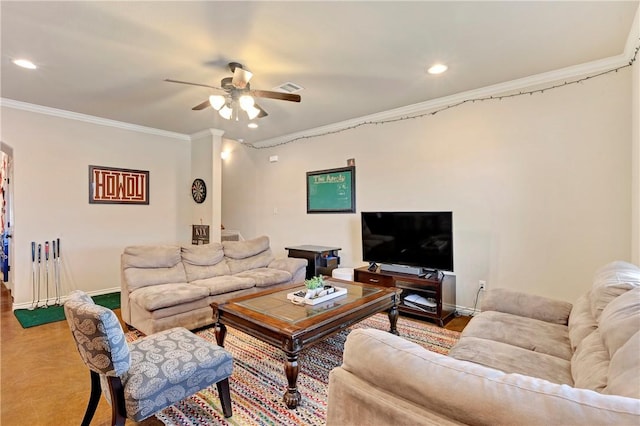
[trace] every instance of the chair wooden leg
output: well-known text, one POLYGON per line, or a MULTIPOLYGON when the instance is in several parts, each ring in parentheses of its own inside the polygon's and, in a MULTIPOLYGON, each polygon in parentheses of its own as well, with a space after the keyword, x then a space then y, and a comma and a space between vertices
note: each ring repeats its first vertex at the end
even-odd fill
POLYGON ((122 382, 119 377, 113 377, 109 376, 108 379, 111 397, 112 415, 112 426, 124 426, 126 419, 126 411, 124 393, 122 382))
POLYGON ((83 426, 89 426, 97 408, 101 394, 100 375, 94 371, 90 371, 91 383, 91 392, 90 397, 84 417, 81 424, 83 426))
POLYGON ((216 383, 223 412, 225 418, 232 417, 232 408, 230 392, 229 384, 229 380, 230 379, 226 378, 216 383))

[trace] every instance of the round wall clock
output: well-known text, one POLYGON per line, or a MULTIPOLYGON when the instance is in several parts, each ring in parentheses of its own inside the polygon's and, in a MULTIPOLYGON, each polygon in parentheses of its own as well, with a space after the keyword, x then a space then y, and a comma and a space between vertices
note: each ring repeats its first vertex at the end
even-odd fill
POLYGON ((193 199, 197 203, 201 203, 205 201, 207 192, 206 191, 206 185, 203 180, 198 178, 193 181, 191 191, 193 199))

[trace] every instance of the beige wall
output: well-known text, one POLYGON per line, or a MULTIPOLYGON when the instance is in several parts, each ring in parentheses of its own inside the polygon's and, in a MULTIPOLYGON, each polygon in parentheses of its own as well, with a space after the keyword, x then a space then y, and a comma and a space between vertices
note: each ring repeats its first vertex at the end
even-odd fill
POLYGON ((182 140, 27 111, 2 106, 2 141, 13 148, 14 166, 14 211, 15 215, 13 269, 15 307, 27 307, 31 302, 31 266, 30 243, 60 238, 62 261, 62 294, 66 296, 72 289, 80 289, 97 294, 120 289, 120 254, 125 246, 135 244, 172 243, 179 241, 190 241, 191 198, 189 193, 190 183, 190 141, 182 140), (150 171, 150 205, 94 205, 88 203, 88 165, 96 165, 146 170, 150 171))
POLYGON ((359 211, 386 210, 453 210, 458 306, 473 307, 478 280, 486 280, 489 287, 507 287, 572 301, 589 286, 594 269, 613 259, 631 260, 631 116, 631 72, 629 68, 614 74, 530 96, 468 104, 432 116, 390 124, 370 126, 258 151, 226 140, 233 153, 223 169, 223 223, 241 231, 246 238, 267 234, 277 255, 285 255, 284 247, 295 243, 341 246, 342 266, 362 266, 359 211), (305 172, 345 166, 348 158, 356 158, 356 192, 357 214, 306 214, 305 172), (277 163, 268 162, 271 155, 280 157, 277 163))
POLYGON ((259 192, 256 188, 260 184, 257 179, 256 166, 256 160, 250 151, 246 149, 239 143, 233 140, 223 139, 222 150, 229 152, 229 157, 222 162, 222 225, 228 230, 236 230, 241 232, 242 236, 246 239, 261 235, 259 225, 255 221, 258 216, 257 204, 255 199, 259 192))

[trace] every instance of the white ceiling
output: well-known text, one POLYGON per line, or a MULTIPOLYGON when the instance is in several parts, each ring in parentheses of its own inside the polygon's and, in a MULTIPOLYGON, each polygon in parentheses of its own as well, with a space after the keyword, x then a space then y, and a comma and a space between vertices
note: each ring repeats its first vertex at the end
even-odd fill
POLYGON ((211 1, 177 2, 1 2, 1 97, 5 98, 185 134, 193 134, 208 128, 224 129, 226 137, 255 142, 467 91, 622 54, 639 1, 499 2, 225 2, 211 1), (251 88, 270 90, 287 81, 303 86, 301 104, 262 98, 258 102, 269 114, 256 129, 246 129, 246 123, 223 120, 211 107, 198 112, 190 109, 208 98, 215 90, 168 83, 162 80, 169 78, 219 86, 221 78, 231 75, 226 65, 230 61, 240 61, 254 73, 251 88), (426 68, 437 61, 446 63, 450 69, 440 77, 426 74, 426 68), (40 66, 37 70, 24 70, 12 64, 12 59, 26 57, 40 66))

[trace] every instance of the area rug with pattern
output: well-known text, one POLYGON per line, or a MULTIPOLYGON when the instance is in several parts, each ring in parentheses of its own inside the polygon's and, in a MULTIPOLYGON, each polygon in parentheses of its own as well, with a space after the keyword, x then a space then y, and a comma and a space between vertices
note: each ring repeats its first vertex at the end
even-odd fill
MULTIPOLYGON (((303 400, 296 409, 288 409, 281 399, 287 384, 284 372, 284 352, 230 327, 226 330, 225 347, 234 357, 234 369, 230 382, 233 416, 228 419, 224 419, 215 385, 208 388, 158 413, 156 417, 165 424, 173 426, 218 425, 325 425, 326 420, 328 377, 331 370, 341 364, 344 343, 350 330, 357 328, 372 328, 388 330, 390 323, 386 314, 377 314, 333 336, 302 351, 299 358, 300 371, 297 384, 303 400)), ((400 316, 397 327, 401 336, 435 352, 446 354, 460 336, 459 332, 448 330, 426 322, 418 321, 400 316)), ((195 333, 208 340, 215 342, 214 328, 206 328, 195 333)), ((140 335, 135 331, 127 333, 128 339, 134 340, 140 335)))

